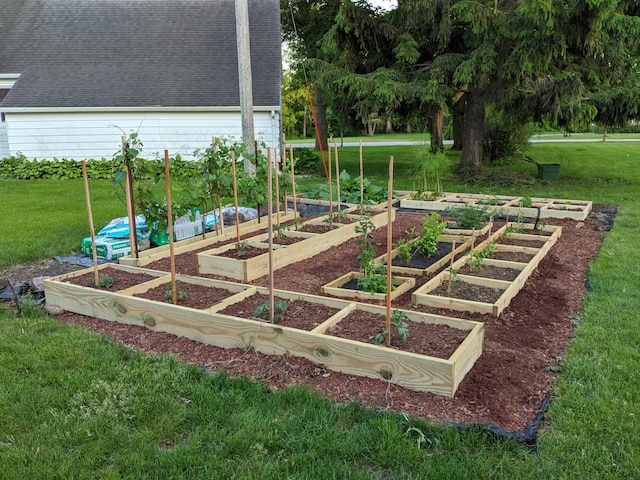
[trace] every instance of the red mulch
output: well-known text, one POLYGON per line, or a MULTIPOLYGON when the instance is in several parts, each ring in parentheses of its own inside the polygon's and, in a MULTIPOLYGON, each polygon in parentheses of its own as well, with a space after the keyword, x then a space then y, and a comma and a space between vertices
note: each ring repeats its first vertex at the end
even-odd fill
MULTIPOLYGON (((225 350, 168 334, 156 333, 142 327, 129 326, 68 313, 59 316, 62 321, 85 326, 89 331, 103 334, 129 347, 149 354, 170 353, 185 362, 203 366, 213 372, 224 371, 233 376, 249 376, 264 382, 275 390, 294 385, 307 385, 338 403, 356 402, 386 411, 402 412, 436 422, 492 425, 509 432, 521 432, 534 420, 557 375, 555 367, 561 364, 567 342, 571 339, 574 329, 573 321, 579 313, 586 285, 588 267, 597 255, 614 211, 600 206, 603 213, 592 215, 585 222, 549 219, 548 224, 563 225, 562 235, 516 297, 499 317, 410 305, 410 292, 395 300, 393 306, 485 322, 484 352, 451 399, 428 393, 414 392, 383 381, 332 372, 309 361, 291 356, 270 356, 242 350, 225 350)), ((277 271, 274 275, 275 288, 318 294, 321 286, 347 272, 358 270, 358 248, 354 239, 321 254, 277 271)), ((411 225, 419 226, 423 216, 399 212, 394 227, 394 241, 398 240, 411 225)), ((194 254, 183 254, 176 258, 177 272, 197 275, 197 263, 194 254)), ((385 251, 386 229, 382 228, 374 233, 381 254, 385 251)), ((149 268, 169 270, 169 259, 152 263, 149 268)), ((251 283, 268 287, 268 277, 251 283)), ((313 317, 315 309, 309 308, 304 316, 313 317)), ((416 282, 416 289, 428 279, 422 278, 416 282)))

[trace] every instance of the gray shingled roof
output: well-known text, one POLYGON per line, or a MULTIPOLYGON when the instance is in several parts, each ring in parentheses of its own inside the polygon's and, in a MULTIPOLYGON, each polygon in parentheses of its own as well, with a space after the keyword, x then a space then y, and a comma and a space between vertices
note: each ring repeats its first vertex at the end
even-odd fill
MULTIPOLYGON (((238 106, 239 99, 234 0, 3 0, 0 17, 0 73, 20 73, 21 77, 0 105, 4 107, 102 107, 127 106, 238 106)), ((281 72, 280 15, 278 0, 249 0, 254 106, 279 106, 281 72)))

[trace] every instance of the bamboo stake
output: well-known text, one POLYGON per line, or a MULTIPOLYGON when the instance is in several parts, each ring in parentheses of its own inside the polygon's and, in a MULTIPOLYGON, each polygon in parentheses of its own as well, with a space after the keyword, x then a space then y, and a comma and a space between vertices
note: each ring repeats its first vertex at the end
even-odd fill
POLYGON ((471 241, 470 250, 473 250, 475 243, 475 227, 473 227, 472 230, 471 241))
POLYGON ((232 151, 232 164, 233 184, 234 198, 235 216, 237 244, 238 248, 240 244, 240 232, 238 204, 237 186, 236 165, 235 152, 232 151))
POLYGON ((273 268, 273 228, 272 209, 273 205, 272 196, 273 192, 272 181, 272 152, 269 146, 267 153, 267 171, 268 183, 267 188, 268 192, 268 209, 269 213, 268 218, 268 241, 269 249, 268 254, 269 286, 269 313, 270 323, 274 323, 274 296, 273 289, 274 291, 273 268))
POLYGON ((164 153, 165 169, 165 181, 166 189, 167 211, 168 231, 169 241, 170 261, 172 294, 172 302, 175 306, 177 303, 177 288, 176 279, 175 256, 174 249, 173 226, 172 205, 170 181, 169 157, 168 150, 165 149, 164 153))
POLYGON ((388 196, 388 203, 387 207, 388 211, 387 232, 387 263, 386 306, 386 315, 387 345, 390 346, 391 342, 391 308, 392 274, 391 261, 390 263, 392 246, 392 200, 393 178, 393 156, 390 156, 389 165, 388 196))
POLYGON ((85 197, 87 207, 89 224, 90 228, 94 274, 94 282, 97 288, 100 284, 97 257, 97 252, 95 236, 95 230, 93 221, 89 187, 85 160, 82 160, 82 171, 84 183, 85 197))
POLYGON ((278 229, 280 226, 280 209, 279 204, 280 200, 279 187, 279 173, 278 158, 277 151, 273 151, 273 158, 275 170, 274 169, 275 183, 275 187, 276 209, 276 224, 278 229))
MULTIPOLYGON (((294 166, 293 143, 290 146, 290 160, 291 168, 292 188, 293 202, 294 218, 297 219, 297 203, 296 192, 295 181, 294 166)), ((295 221, 295 229, 297 230, 299 225, 295 221)))
MULTIPOLYGON (((283 172, 281 173, 285 174, 286 156, 286 144, 284 140, 284 133, 283 135, 283 141, 281 146, 282 154, 282 160, 283 172)), ((284 208, 284 212, 285 216, 288 214, 288 210, 287 193, 286 188, 283 193, 284 208)))
MULTIPOLYGON (((329 197, 329 213, 331 217, 333 210, 332 195, 333 191, 332 182, 332 171, 331 152, 331 148, 328 148, 328 175, 329 197)), ((332 225, 331 218, 330 216, 330 226, 332 225)))
MULTIPOLYGON (((224 235, 224 225, 223 214, 222 209, 223 211, 223 205, 219 203, 218 207, 219 217, 220 235, 224 235)), ((217 141, 216 137, 212 137, 212 145, 214 154, 217 150, 217 141)), ((216 207, 214 204, 213 206, 214 210, 216 207)))
POLYGON ((336 175, 337 189, 337 194, 338 210, 341 210, 341 205, 340 182, 339 158, 337 146, 337 142, 334 142, 335 162, 336 175))
POLYGON ((447 289, 447 295, 451 295, 451 284, 453 277, 453 269, 454 259, 455 253, 454 255, 456 244, 455 240, 453 240, 452 243, 452 250, 449 269, 449 279, 447 289))
POLYGON ((360 139, 359 144, 359 154, 360 176, 360 205, 361 209, 363 208, 364 204, 364 194, 363 171, 363 157, 362 142, 360 139))
POLYGON ((122 143, 122 150, 125 161, 126 182, 125 193, 129 225, 129 235, 131 255, 133 259, 138 258, 137 245, 136 224, 133 189, 133 181, 131 172, 129 166, 126 137, 124 135, 121 137, 122 143))

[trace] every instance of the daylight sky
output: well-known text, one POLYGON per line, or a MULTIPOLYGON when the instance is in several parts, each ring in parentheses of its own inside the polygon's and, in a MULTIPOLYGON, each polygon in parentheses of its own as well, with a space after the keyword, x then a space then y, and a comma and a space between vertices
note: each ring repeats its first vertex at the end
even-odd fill
POLYGON ((382 8, 386 10, 394 9, 397 5, 397 0, 367 0, 370 5, 382 8))

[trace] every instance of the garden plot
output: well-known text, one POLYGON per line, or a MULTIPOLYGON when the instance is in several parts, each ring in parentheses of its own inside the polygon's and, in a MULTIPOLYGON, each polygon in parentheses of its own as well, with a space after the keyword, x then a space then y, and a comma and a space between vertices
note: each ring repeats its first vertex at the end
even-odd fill
MULTIPOLYGON (((269 262, 268 239, 267 235, 261 235, 247 240, 245 246, 263 250, 258 255, 248 258, 240 250, 244 245, 231 244, 198 253, 198 271, 203 274, 213 274, 247 282, 251 281, 268 274, 269 270, 269 262)), ((330 224, 320 220, 314 220, 303 224, 301 231, 296 234, 305 236, 301 241, 288 245, 275 245, 271 255, 272 266, 275 270, 311 257, 353 238, 358 235, 353 224, 342 224, 338 218, 330 224), (315 225, 323 228, 327 227, 326 233, 305 233, 304 225, 315 225)), ((386 225, 388 220, 388 212, 383 212, 370 216, 376 228, 386 225)), ((360 216, 356 215, 349 215, 350 219, 357 221, 360 216)), ((395 211, 391 211, 391 217, 395 219, 395 211)), ((288 235, 294 235, 292 231, 288 235)))
POLYGON ((576 220, 585 220, 592 208, 592 201, 586 201, 539 198, 529 198, 513 196, 474 194, 444 193, 440 196, 431 198, 427 195, 422 195, 420 199, 416 192, 400 197, 400 208, 434 211, 443 211, 450 207, 456 208, 466 205, 476 205, 489 208, 497 213, 510 216, 520 215, 527 218, 555 218, 568 218, 576 220))
MULTIPOLYGON (((225 227, 224 233, 213 231, 205 234, 179 241, 174 243, 174 251, 176 255, 204 248, 209 245, 213 245, 228 242, 233 240, 237 233, 235 225, 225 227)), ((118 263, 125 265, 143 267, 160 259, 169 257, 170 253, 170 247, 168 244, 163 246, 157 247, 139 252, 137 258, 130 255, 118 259, 118 263)), ((240 224, 240 232, 242 236, 249 233, 263 231, 268 228, 268 217, 261 217, 261 218, 248 221, 240 224)), ((280 222, 283 223, 292 221, 298 218, 293 212, 280 212, 280 222)), ((274 221, 277 215, 273 214, 274 221)))
POLYGON ((532 224, 522 224, 508 223, 492 235, 490 239, 478 245, 477 249, 453 263, 451 267, 437 275, 412 294, 412 303, 461 311, 489 314, 497 317, 508 306, 511 300, 521 289, 530 275, 562 234, 562 228, 558 226, 545 226, 537 234, 532 224), (514 279, 506 279, 506 275, 497 275, 493 278, 473 273, 473 268, 480 270, 485 264, 495 269, 506 268, 520 271, 514 279), (527 261, 523 262, 520 256, 516 261, 492 259, 495 252, 526 256, 527 261), (539 246, 535 247, 507 244, 500 244, 495 241, 504 238, 514 242, 538 242, 539 246), (459 274, 460 269, 466 266, 471 267, 471 274, 459 274))
MULTIPOLYGON (((341 321, 348 316, 362 312, 380 319, 380 329, 384 324, 386 308, 280 290, 274 291, 274 295, 285 302, 301 301, 329 308, 336 312, 325 318, 318 319, 318 325, 310 331, 222 313, 224 309, 255 294, 268 295, 268 289, 189 276, 178 276, 178 282, 228 290, 229 296, 208 308, 198 309, 141 298, 138 295, 169 281, 170 274, 114 264, 112 268, 139 274, 147 274, 155 278, 121 291, 87 287, 71 283, 74 277, 90 274, 91 269, 45 280, 45 291, 48 303, 55 304, 68 311, 122 324, 143 326, 153 331, 164 332, 225 348, 251 349, 266 354, 300 356, 332 370, 349 374, 379 379, 417 391, 425 391, 452 397, 461 381, 482 353, 484 326, 477 322, 407 311, 402 311, 409 327, 416 325, 416 332, 421 324, 464 331, 463 337, 446 359, 407 351, 341 337, 339 333, 341 321)), ((315 308, 305 310, 305 315, 313 315, 315 308)))

